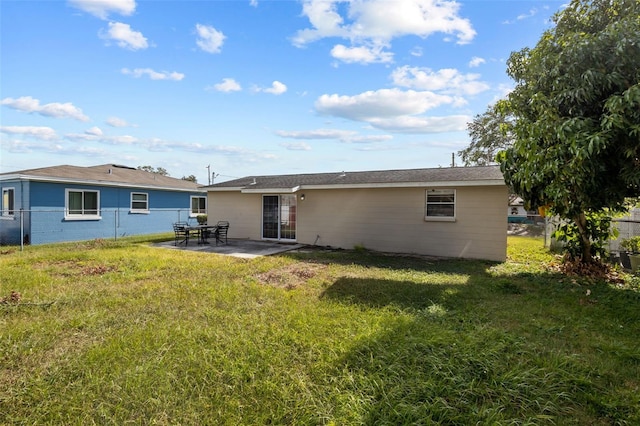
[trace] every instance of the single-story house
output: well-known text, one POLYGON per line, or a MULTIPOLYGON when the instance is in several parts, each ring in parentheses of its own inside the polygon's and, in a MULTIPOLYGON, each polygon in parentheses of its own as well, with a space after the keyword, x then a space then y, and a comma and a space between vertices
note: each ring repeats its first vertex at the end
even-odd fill
POLYGON ((524 201, 521 197, 513 194, 509 195, 508 218, 508 223, 524 223, 531 224, 543 221, 538 211, 534 210, 528 210, 525 208, 524 201))
POLYGON ((527 222, 528 212, 525 208, 523 199, 521 197, 513 195, 509 195, 508 218, 508 223, 522 223, 527 222))
POLYGON ((89 167, 64 165, 24 170, 0 174, 1 207, 0 222, 0 245, 25 243, 36 244, 128 236, 172 231, 172 222, 184 221, 206 212, 206 191, 199 184, 121 165, 105 164, 89 167))
POLYGON ((507 217, 508 190, 498 166, 488 166, 326 173, 265 176, 250 176, 207 186, 209 224, 219 220, 229 220, 229 238, 273 240, 348 249, 359 247, 386 252, 407 253, 451 257, 475 258, 502 261, 506 259, 507 217))

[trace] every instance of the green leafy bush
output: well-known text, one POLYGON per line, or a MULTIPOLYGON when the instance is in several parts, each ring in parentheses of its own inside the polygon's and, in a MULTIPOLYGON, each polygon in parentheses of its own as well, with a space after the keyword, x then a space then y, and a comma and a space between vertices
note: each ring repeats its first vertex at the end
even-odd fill
POLYGON ((627 251, 634 253, 640 253, 640 236, 636 236, 628 238, 622 240, 620 244, 621 248, 625 249, 627 251))

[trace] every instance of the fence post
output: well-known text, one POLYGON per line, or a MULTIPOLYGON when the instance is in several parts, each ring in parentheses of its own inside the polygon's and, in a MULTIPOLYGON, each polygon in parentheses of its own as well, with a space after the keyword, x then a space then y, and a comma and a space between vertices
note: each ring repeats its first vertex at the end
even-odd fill
POLYGON ((20 210, 20 241, 21 251, 25 250, 24 249, 24 210, 22 207, 20 210))

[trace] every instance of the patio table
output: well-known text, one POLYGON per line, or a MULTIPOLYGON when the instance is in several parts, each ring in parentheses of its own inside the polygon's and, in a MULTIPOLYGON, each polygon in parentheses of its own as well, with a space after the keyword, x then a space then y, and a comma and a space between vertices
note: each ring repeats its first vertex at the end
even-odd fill
POLYGON ((208 236, 214 233, 218 225, 197 225, 195 226, 190 226, 189 228, 196 231, 198 235, 198 244, 208 244, 208 236))

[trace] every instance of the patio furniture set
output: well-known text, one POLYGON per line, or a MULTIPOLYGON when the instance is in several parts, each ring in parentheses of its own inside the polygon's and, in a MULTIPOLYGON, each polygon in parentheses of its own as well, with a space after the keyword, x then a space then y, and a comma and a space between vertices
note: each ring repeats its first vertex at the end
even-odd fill
POLYGON ((209 238, 214 236, 216 245, 221 244, 227 244, 227 235, 229 227, 229 221, 219 221, 214 225, 201 224, 197 225, 190 225, 186 222, 177 222, 173 224, 173 228, 175 237, 175 244, 176 246, 183 243, 187 246, 191 238, 196 238, 199 244, 209 244, 209 238))

